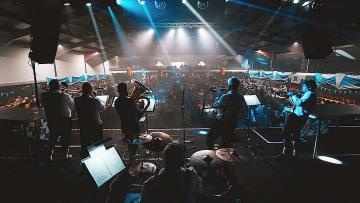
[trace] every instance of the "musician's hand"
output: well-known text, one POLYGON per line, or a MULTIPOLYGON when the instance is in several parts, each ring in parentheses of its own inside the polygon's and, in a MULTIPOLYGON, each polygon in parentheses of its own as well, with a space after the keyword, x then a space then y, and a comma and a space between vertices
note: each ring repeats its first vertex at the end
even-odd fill
POLYGON ((294 92, 290 91, 287 93, 287 97, 288 96, 290 97, 294 95, 294 92))
POLYGON ((145 103, 144 102, 140 100, 137 104, 137 106, 139 110, 143 110, 145 107, 145 103))

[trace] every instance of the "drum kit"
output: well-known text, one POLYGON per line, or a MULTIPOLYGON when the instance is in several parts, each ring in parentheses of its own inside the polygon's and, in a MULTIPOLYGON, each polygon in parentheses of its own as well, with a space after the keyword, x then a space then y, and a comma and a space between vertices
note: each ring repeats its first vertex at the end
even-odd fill
MULTIPOLYGON (((145 149, 154 152, 160 153, 164 150, 165 146, 173 141, 173 140, 169 134, 162 132, 153 132, 149 134, 141 133, 132 140, 132 144, 138 145, 139 146, 141 145, 145 147, 145 149)), ((150 162, 143 162, 140 158, 140 163, 135 164, 131 166, 130 166, 128 171, 130 175, 136 177, 148 175, 153 175, 156 171, 156 165, 150 162)))
MULTIPOLYGON (((249 161, 247 157, 243 156, 239 151, 234 148, 221 148, 216 150, 201 150, 194 153, 190 158, 189 165, 194 167, 203 180, 203 192, 207 198, 215 198, 218 200, 227 196, 232 186, 225 173, 224 170, 228 164, 242 163, 246 163, 249 161)), ((140 134, 133 140, 133 144, 144 146, 149 151, 160 153, 164 150, 165 146, 174 141, 169 134, 162 132, 153 132, 149 134, 140 134)), ((140 162, 129 167, 128 171, 131 176, 144 178, 143 177, 154 175, 157 169, 156 165, 150 162, 142 162, 140 159, 140 162)))
POLYGON ((226 174, 226 165, 230 164, 239 163, 244 163, 249 162, 247 158, 239 153, 237 149, 231 148, 222 148, 215 150, 203 150, 195 152, 190 158, 190 165, 195 168, 198 173, 201 177, 203 181, 202 191, 206 200, 217 202, 227 202, 229 195, 232 186, 228 178, 228 174, 226 174))

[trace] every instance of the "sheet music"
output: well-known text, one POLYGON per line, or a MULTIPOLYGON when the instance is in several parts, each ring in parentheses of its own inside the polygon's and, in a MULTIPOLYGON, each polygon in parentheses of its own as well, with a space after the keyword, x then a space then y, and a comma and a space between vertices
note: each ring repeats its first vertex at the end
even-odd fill
POLYGON ((113 104, 112 102, 112 107, 115 108, 115 102, 118 97, 114 97, 113 104))
POLYGON ((247 106, 251 106, 260 105, 261 103, 256 95, 244 95, 244 99, 247 105, 247 106))
POLYGON ((104 145, 99 145, 101 146, 96 146, 88 147, 88 150, 91 157, 99 156, 103 153, 106 152, 106 149, 104 145))
POLYGON ((102 103, 100 104, 106 105, 106 103, 109 97, 109 95, 102 95, 100 96, 96 96, 97 99, 100 99, 98 100, 102 103))
POLYGON ((104 160, 100 157, 91 157, 87 159, 83 161, 83 162, 96 183, 97 186, 99 187, 112 178, 113 175, 112 175, 107 167, 103 167, 107 165, 106 164, 104 160))
POLYGON ((101 156, 105 162, 107 167, 112 175, 113 176, 125 169, 125 166, 119 155, 114 147, 113 147, 105 151, 101 156))

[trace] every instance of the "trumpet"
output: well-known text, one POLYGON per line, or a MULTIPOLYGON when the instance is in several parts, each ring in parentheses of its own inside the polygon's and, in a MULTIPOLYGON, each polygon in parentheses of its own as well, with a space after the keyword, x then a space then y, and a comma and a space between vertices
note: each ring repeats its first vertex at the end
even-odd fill
POLYGON ((145 99, 147 102, 145 106, 141 111, 141 115, 140 118, 146 112, 150 105, 150 99, 148 97, 144 96, 141 95, 145 93, 149 93, 152 91, 144 85, 138 81, 134 81, 134 86, 130 96, 128 97, 131 99, 136 103, 138 103, 140 100, 145 99))

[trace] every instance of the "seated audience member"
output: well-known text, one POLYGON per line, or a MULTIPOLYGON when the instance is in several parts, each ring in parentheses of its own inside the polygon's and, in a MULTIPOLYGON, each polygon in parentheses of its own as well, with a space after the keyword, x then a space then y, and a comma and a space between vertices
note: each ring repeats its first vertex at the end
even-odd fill
POLYGON ((202 180, 198 175, 193 168, 184 168, 184 151, 183 146, 178 143, 174 142, 167 145, 164 150, 163 155, 164 167, 155 175, 151 177, 145 182, 143 186, 142 191, 141 203, 191 203, 195 202, 200 193, 200 191, 202 184, 202 180))
POLYGON ((102 125, 102 121, 99 113, 105 110, 105 106, 101 104, 101 103, 94 95, 93 88, 90 82, 85 82, 82 86, 82 95, 75 98, 75 105, 80 126, 81 150, 81 155, 84 159, 88 154, 87 151, 87 147, 91 145, 96 142, 101 141, 103 138, 102 125))

